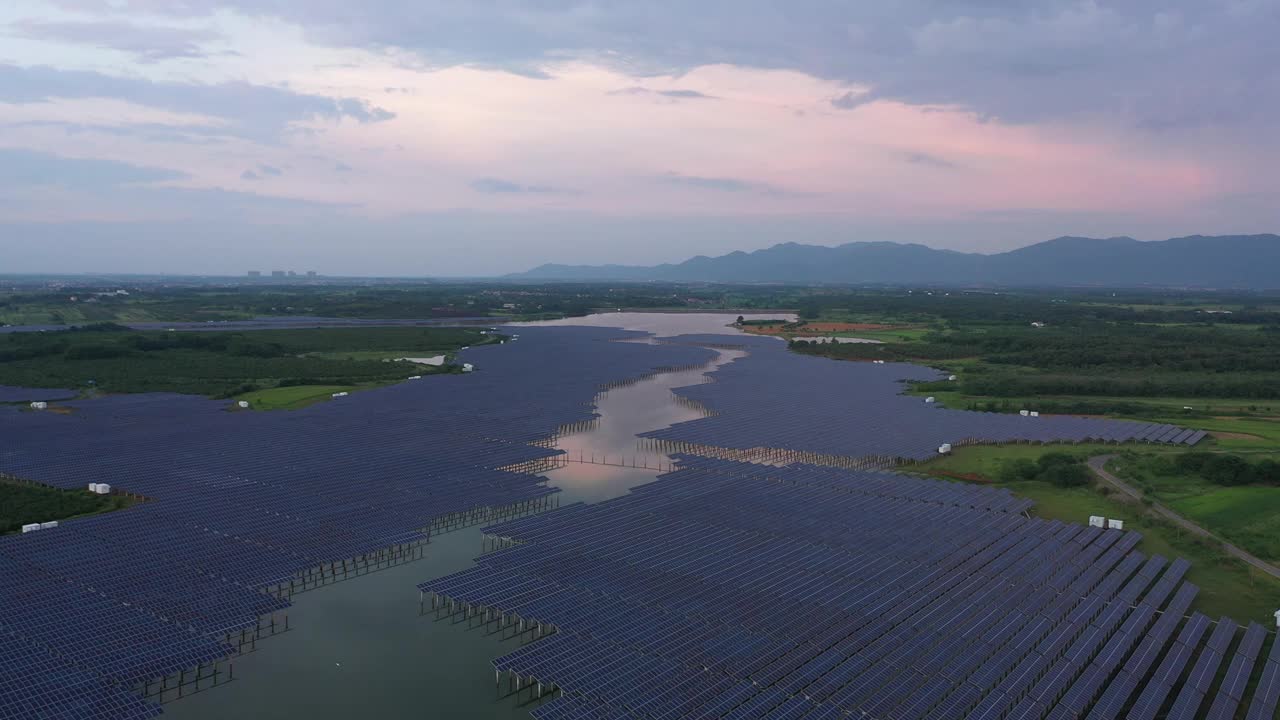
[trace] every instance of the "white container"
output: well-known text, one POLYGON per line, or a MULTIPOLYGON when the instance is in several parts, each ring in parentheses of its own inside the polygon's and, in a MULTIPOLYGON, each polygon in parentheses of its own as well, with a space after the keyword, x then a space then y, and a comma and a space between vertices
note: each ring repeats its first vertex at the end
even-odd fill
POLYGON ((345 397, 349 395, 349 393, 345 391, 333 393, 331 397, 334 398, 345 397))
POLYGON ((90 492, 97 493, 98 483, 89 483, 88 485, 88 489, 90 492))
POLYGON ((41 525, 38 523, 34 523, 30 524, 25 524, 22 526, 22 530, 23 534, 39 530, 41 529, 41 525))
POLYGON ((102 495, 106 495, 111 493, 111 485, 106 483, 99 483, 96 492, 102 495))
POLYGON ((958 376, 953 374, 948 376, 948 380, 951 381, 956 381, 958 378, 958 376))
POLYGON ((1030 411, 1029 414, 1030 417, 1039 417, 1040 413, 1037 411, 1030 411))
POLYGON ((250 406, 250 402, 241 400, 237 404, 239 408, 244 409, 248 409, 250 406))
POLYGON ((34 410, 44 410, 48 408, 48 403, 44 401, 35 401, 30 404, 30 407, 34 410))
POLYGON ((42 530, 47 529, 58 528, 58 521, 49 521, 47 522, 40 523, 39 528, 42 530))
POLYGON ((1098 527, 1100 528, 1105 527, 1105 523, 1106 519, 1101 516, 1090 516, 1089 521, 1089 527, 1098 527))
POLYGON ((470 373, 474 370, 474 366, 469 363, 464 363, 462 367, 462 372, 466 373, 470 373))
POLYGON ((949 443, 945 443, 939 446, 938 451, 941 454, 949 454, 952 450, 952 445, 949 443))
POLYGON ((1028 410, 1024 409, 1020 411, 1020 415, 1024 417, 1025 417, 1029 416, 1030 412, 1028 410))
POLYGON ((1116 519, 1109 519, 1107 526, 1109 529, 1124 530, 1124 521, 1116 519))
POLYGON ((930 396, 925 398, 925 403, 934 403, 936 402, 936 398, 934 396, 930 396))

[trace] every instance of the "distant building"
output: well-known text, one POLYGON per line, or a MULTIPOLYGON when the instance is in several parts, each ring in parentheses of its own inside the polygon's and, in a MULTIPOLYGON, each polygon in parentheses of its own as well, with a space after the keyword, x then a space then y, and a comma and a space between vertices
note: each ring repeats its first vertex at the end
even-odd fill
POLYGON ((250 270, 247 274, 249 278, 261 278, 261 271, 254 270, 250 270))
POLYGON ((271 278, 282 278, 286 277, 286 272, 282 270, 271 270, 271 278))
POLYGON ((297 273, 291 270, 287 272, 288 277, 296 277, 297 273))
POLYGON ((306 274, 307 277, 313 279, 317 277, 317 272, 315 271, 307 271, 306 274))

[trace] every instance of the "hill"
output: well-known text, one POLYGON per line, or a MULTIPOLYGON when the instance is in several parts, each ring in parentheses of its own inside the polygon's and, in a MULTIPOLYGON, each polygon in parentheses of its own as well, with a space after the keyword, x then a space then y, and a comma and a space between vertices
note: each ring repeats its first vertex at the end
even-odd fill
POLYGON ((549 264, 507 277, 522 280, 572 280, 691 281, 765 283, 856 283, 1061 286, 1065 285, 1254 288, 1280 288, 1280 236, 1264 234, 1225 236, 1191 236, 1146 243, 1127 237, 1106 238, 1062 237, 1002 253, 988 255, 935 249, 922 245, 885 242, 855 242, 833 247, 785 243, 752 252, 737 251, 717 257, 697 256, 680 263, 651 266, 578 266, 549 264))

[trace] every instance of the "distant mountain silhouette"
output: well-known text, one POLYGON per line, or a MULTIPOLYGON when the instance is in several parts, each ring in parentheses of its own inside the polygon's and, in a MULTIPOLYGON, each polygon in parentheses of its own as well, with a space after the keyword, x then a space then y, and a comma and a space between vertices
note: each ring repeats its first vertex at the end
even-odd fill
POLYGON ((1263 234, 1228 236, 1190 236, 1155 242, 1141 242, 1128 237, 1107 238, 1061 237, 1007 252, 989 255, 932 249, 923 245, 882 242, 858 242, 832 247, 785 243, 749 253, 737 251, 718 257, 697 256, 680 263, 647 267, 614 265, 580 266, 549 264, 507 277, 528 280, 575 280, 692 281, 765 283, 854 283, 1065 286, 1069 285, 1254 288, 1280 288, 1280 235, 1263 234))

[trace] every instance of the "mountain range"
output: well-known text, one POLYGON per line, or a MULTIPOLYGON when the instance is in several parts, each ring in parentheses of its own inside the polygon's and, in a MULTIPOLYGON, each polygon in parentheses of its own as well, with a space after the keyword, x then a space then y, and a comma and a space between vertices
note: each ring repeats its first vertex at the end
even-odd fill
POLYGON ((768 283, 919 284, 1021 286, 1194 287, 1280 289, 1280 236, 1273 234, 1219 236, 1192 236, 1146 242, 1127 237, 1104 238, 1061 237, 1002 253, 982 254, 933 249, 924 245, 883 242, 854 242, 834 247, 785 243, 752 252, 737 251, 717 257, 697 256, 680 263, 651 266, 600 265, 594 266, 548 264, 506 277, 523 280, 600 280, 768 283))

